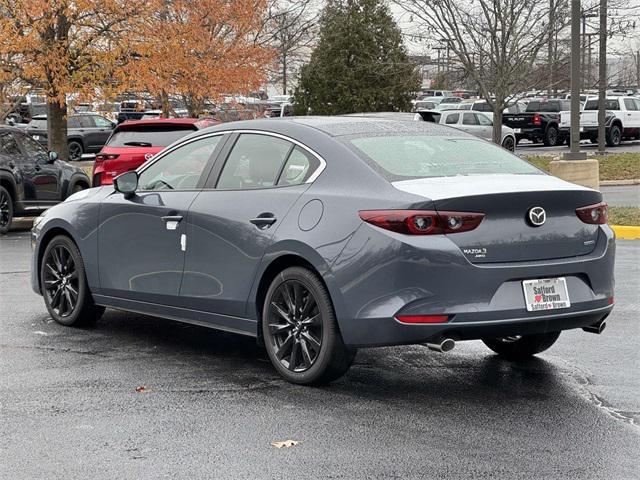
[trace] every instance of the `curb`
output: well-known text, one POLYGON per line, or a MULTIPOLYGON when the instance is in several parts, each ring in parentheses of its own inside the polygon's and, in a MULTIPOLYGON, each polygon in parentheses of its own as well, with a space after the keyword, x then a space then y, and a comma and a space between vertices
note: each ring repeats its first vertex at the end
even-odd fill
POLYGON ((640 226, 631 226, 609 225, 615 233, 617 239, 628 240, 640 240, 640 226))
POLYGON ((599 182, 601 187, 602 186, 613 186, 636 185, 640 185, 640 179, 628 179, 624 180, 602 180, 599 182))

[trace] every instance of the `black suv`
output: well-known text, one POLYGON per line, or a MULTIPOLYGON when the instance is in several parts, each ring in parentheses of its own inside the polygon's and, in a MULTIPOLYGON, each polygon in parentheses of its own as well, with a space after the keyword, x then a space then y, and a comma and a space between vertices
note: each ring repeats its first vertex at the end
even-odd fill
MULTIPOLYGON (((83 153, 95 153, 99 152, 106 142, 115 126, 115 124, 106 118, 96 114, 86 113, 87 114, 69 115, 67 124, 68 130, 67 134, 70 160, 80 160, 83 153)), ((36 115, 26 127, 25 131, 46 148, 48 143, 47 136, 47 115, 36 115)))
POLYGON ((83 170, 58 159, 55 152, 48 153, 42 146, 28 135, 15 128, 1 126, 0 131, 0 234, 6 233, 10 227, 14 216, 35 216, 51 206, 64 200, 71 194, 90 187, 90 180, 83 170))

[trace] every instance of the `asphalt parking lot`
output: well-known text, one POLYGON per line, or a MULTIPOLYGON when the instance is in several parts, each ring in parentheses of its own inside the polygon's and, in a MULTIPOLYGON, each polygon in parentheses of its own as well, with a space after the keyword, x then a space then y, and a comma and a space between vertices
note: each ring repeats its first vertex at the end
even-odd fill
POLYGON ((29 289, 29 231, 22 229, 0 238, 0 479, 218 478, 222 479, 303 478, 379 478, 632 479, 640 473, 640 351, 638 347, 640 299, 640 242, 618 241, 616 306, 601 336, 577 331, 565 332, 553 348, 536 359, 517 364, 501 361, 479 342, 463 342, 448 354, 433 353, 420 346, 361 350, 351 371, 341 380, 321 389, 288 385, 273 372, 265 355, 251 339, 160 319, 110 310, 92 329, 62 328, 50 320, 40 297, 29 289), (289 448, 276 449, 269 442, 292 439, 301 443, 289 448))

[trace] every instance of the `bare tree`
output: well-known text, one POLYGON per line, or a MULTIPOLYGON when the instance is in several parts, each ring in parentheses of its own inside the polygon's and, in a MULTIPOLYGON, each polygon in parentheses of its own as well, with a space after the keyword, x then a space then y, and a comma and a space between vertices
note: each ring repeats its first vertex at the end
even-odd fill
POLYGON ((287 94, 291 77, 295 75, 301 64, 308 60, 311 48, 314 43, 320 9, 318 4, 320 0, 270 0, 268 12, 265 23, 257 38, 258 42, 274 49, 276 53, 276 63, 271 75, 273 83, 279 83, 283 94, 287 94))
MULTIPOLYGON (((494 113, 493 141, 499 144, 501 139, 502 113, 512 99, 513 94, 531 86, 532 82, 532 73, 536 68, 536 62, 542 49, 548 46, 551 30, 549 26, 550 3, 530 0, 395 0, 393 1, 407 12, 423 31, 448 47, 454 60, 477 87, 480 93, 487 101, 494 113)), ((548 83, 546 77, 538 78, 540 85, 548 83)), ((555 2, 552 8, 558 8, 560 2, 555 2)))

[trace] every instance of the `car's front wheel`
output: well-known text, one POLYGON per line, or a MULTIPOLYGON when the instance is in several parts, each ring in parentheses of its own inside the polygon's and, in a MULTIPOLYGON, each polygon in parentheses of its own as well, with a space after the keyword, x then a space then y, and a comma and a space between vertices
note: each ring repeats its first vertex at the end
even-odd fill
POLYGON ((67 236, 61 235, 52 239, 47 246, 43 255, 40 273, 41 287, 46 307, 52 318, 57 322, 66 326, 79 326, 89 324, 100 318, 106 308, 95 305, 87 284, 83 260, 75 243, 67 236))
POLYGON ((9 230, 11 226, 13 218, 13 203, 12 198, 8 191, 4 187, 0 186, 0 234, 6 234, 9 230))
POLYGON ((503 139, 502 143, 502 147, 511 152, 515 151, 515 147, 516 143, 513 137, 509 136, 507 136, 503 139))
POLYGON ((499 355, 508 359, 517 360, 525 359, 548 349, 555 343, 561 332, 550 332, 542 334, 536 334, 517 336, 502 337, 489 339, 483 339, 483 342, 492 350, 499 355))
POLYGON ((268 355, 276 370, 287 380, 293 383, 309 385, 327 383, 340 377, 350 368, 357 350, 348 348, 344 344, 336 320, 331 300, 325 286, 315 274, 306 268, 290 267, 278 274, 271 284, 265 296, 262 318, 262 331, 268 355))

